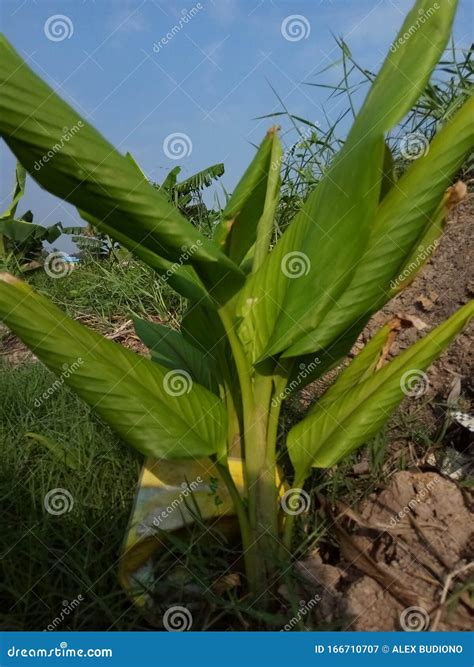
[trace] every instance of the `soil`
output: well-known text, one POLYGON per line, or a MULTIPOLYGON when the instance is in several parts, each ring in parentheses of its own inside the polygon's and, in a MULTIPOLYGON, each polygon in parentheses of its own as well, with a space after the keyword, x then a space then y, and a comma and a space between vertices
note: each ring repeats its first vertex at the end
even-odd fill
MULTIPOLYGON (((390 350, 390 355, 395 356, 450 316, 460 307, 474 297, 474 195, 470 195, 456 207, 448 221, 444 234, 432 259, 417 276, 411 285, 388 303, 384 308, 372 318, 363 334, 363 341, 373 335, 378 328, 388 320, 399 314, 413 318, 417 326, 402 329, 390 350)), ((429 382, 424 393, 424 397, 446 399, 457 378, 461 378, 461 393, 467 397, 473 393, 474 349, 471 342, 474 331, 474 321, 469 326, 459 335, 449 348, 432 366, 427 373, 429 382)))
POLYGON ((396 474, 386 489, 363 502, 357 512, 340 504, 332 518, 340 547, 341 559, 337 566, 326 564, 317 551, 299 565, 306 598, 317 596, 318 603, 313 609, 316 624, 335 622, 343 623, 341 629, 361 631, 469 630, 474 620, 474 609, 467 590, 469 576, 472 585, 474 573, 474 522, 471 507, 473 497, 464 495, 456 483, 434 472, 419 472, 403 471, 396 474))

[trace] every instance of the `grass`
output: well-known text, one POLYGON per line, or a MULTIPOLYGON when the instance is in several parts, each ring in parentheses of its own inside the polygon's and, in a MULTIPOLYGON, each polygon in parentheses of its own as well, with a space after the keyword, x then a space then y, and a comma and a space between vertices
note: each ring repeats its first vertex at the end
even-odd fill
POLYGON ((83 601, 58 627, 63 630, 108 629, 122 630, 143 628, 143 622, 118 586, 116 578, 117 560, 132 501, 141 460, 94 416, 90 409, 64 386, 38 407, 34 403, 52 384, 54 377, 38 363, 30 362, 16 367, 3 366, 0 370, 0 443, 2 458, 0 481, 3 527, 1 537, 0 630, 43 630, 60 615, 64 606, 82 595, 83 601), (60 515, 49 515, 44 508, 45 495, 54 488, 66 489, 71 495, 73 504, 70 511, 60 515), (25 434, 33 432, 40 434, 56 445, 53 451, 25 434), (78 464, 75 470, 68 466, 62 452, 71 454, 78 464))
POLYGON ((87 258, 75 269, 65 276, 52 278, 45 271, 39 270, 24 277, 38 290, 46 294, 70 316, 77 317, 86 314, 108 324, 112 319, 123 320, 135 315, 142 317, 157 317, 171 324, 176 324, 184 307, 184 299, 172 291, 165 281, 159 278, 156 273, 141 262, 128 256, 118 259, 111 257, 101 259, 87 258))
MULTIPOLYGON (((17 366, 3 365, 0 369, 0 444, 3 462, 0 478, 0 495, 4 524, 0 545, 0 596, 3 602, 0 612, 0 630, 42 630, 53 624, 67 605, 81 596, 83 600, 55 627, 62 630, 145 630, 160 624, 160 614, 142 616, 130 603, 117 581, 118 558, 135 491, 141 460, 64 385, 45 400, 40 399, 56 378, 39 363, 29 361, 17 366), (44 507, 46 493, 54 489, 65 489, 69 494, 70 511, 58 515, 49 514, 44 507)), ((280 629, 293 615, 290 605, 285 616, 281 609, 273 613, 260 613, 241 598, 238 586, 218 587, 230 575, 237 576, 242 569, 235 556, 237 550, 231 539, 211 529, 205 542, 199 539, 199 531, 190 527, 184 534, 174 537, 155 564, 156 580, 151 594, 161 612, 171 605, 186 604, 193 612, 196 629, 240 630, 245 629, 280 629)), ((346 466, 331 481, 329 489, 321 476, 315 475, 312 496, 322 491, 335 499, 353 492, 345 474, 346 466)), ((319 511, 315 510, 301 528, 301 555, 308 551, 325 532, 319 511), (315 533, 310 525, 319 525, 315 533)))

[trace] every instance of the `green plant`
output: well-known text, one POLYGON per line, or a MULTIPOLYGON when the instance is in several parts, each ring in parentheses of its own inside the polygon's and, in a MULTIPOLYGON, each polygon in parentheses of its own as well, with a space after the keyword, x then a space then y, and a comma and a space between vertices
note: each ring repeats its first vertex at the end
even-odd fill
POLYGON ((224 173, 224 163, 218 163, 202 170, 182 181, 178 182, 177 177, 181 170, 178 166, 170 171, 161 185, 152 184, 165 193, 169 201, 174 204, 183 215, 188 220, 206 235, 212 234, 215 224, 218 220, 218 215, 213 209, 209 209, 203 198, 203 190, 211 185, 213 181, 221 177, 224 173))
MULTIPOLYGON (((410 31, 410 39, 388 56, 365 101, 340 152, 270 253, 280 186, 281 147, 276 129, 270 130, 223 211, 212 240, 205 237, 176 208, 86 122, 54 158, 33 175, 44 188, 74 204, 90 223, 128 248, 163 276, 176 291, 189 299, 180 334, 145 322, 136 326, 153 353, 153 360, 142 358, 74 322, 29 286, 5 273, 0 281, 0 317, 56 373, 80 357, 83 363, 65 381, 131 445, 148 456, 171 459, 213 457, 232 495, 239 522, 249 590, 256 597, 264 594, 281 565, 291 557, 295 507, 312 467, 331 468, 377 433, 404 396, 404 383, 412 372, 420 373, 447 347, 473 314, 473 304, 468 304, 393 361, 379 366, 392 327, 384 326, 346 368, 309 413, 289 431, 285 444, 293 470, 285 481, 290 488, 280 501, 277 480, 279 412, 284 398, 342 361, 370 316, 411 280, 429 253, 420 256, 419 246, 430 247, 441 234, 446 210, 457 191, 445 192, 472 144, 472 98, 435 135, 427 155, 416 161, 395 183, 385 136, 407 113, 422 92, 446 45, 457 3, 444 3, 413 32, 424 2, 416 2, 399 34, 410 31), (245 460, 245 494, 239 495, 228 469, 228 460, 238 451, 245 460)), ((34 173, 34 165, 57 142, 62 129, 78 122, 77 114, 28 68, 5 39, 0 42, 1 135, 28 171, 34 173)))
POLYGON ((29 210, 17 219, 16 214, 19 201, 23 197, 25 189, 26 171, 18 161, 15 172, 15 184, 11 204, 0 216, 0 259, 13 255, 18 264, 23 264, 22 269, 26 270, 29 266, 23 262, 37 259, 41 256, 44 241, 52 243, 64 232, 60 222, 46 228, 33 223, 33 213, 29 210))

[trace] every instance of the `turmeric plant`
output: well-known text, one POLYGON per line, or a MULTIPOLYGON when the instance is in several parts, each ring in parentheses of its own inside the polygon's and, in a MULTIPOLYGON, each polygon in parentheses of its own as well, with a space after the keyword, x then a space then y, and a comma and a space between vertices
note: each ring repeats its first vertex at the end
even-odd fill
MULTIPOLYGON (((149 322, 137 322, 137 330, 153 353, 148 360, 80 325, 22 281, 3 273, 0 282, 0 318, 25 342, 46 366, 57 373, 80 357, 82 362, 65 381, 109 423, 125 441, 147 456, 176 460, 209 457, 219 466, 233 500, 239 523, 249 591, 256 596, 265 591, 277 566, 291 554, 295 512, 284 506, 277 480, 279 414, 286 397, 342 362, 369 318, 412 279, 430 253, 419 259, 419 248, 430 248, 440 236, 452 192, 446 190, 472 146, 474 104, 471 97, 433 138, 429 151, 396 181, 385 137, 416 103, 447 43, 457 2, 441 2, 437 11, 423 14, 425 2, 418 0, 408 15, 336 158, 274 247, 270 246, 280 187, 281 146, 276 128, 270 129, 230 198, 210 239, 206 237, 174 208, 163 192, 151 186, 135 163, 121 154, 35 75, 3 37, 0 43, 0 134, 21 163, 43 188, 76 206, 85 220, 129 249, 189 301, 180 333, 149 322), (240 493, 227 469, 230 455, 244 459, 245 489, 240 493), (80 126, 65 143, 61 138, 65 129, 80 126)), ((404 382, 411 372, 422 372, 447 347, 473 314, 471 302, 389 363, 378 364, 391 329, 384 326, 343 371, 323 396, 288 433, 285 444, 293 470, 283 481, 295 504, 313 467, 332 468, 376 434, 405 395, 404 382)))

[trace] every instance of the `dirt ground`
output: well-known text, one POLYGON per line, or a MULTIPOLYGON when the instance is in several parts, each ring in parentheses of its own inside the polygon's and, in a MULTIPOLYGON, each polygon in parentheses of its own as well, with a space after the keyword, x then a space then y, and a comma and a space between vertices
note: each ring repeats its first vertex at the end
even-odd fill
MULTIPOLYGON (((412 327, 402 330, 390 350, 391 355, 395 356, 432 328, 446 319, 460 307, 474 297, 474 195, 470 195, 455 208, 447 224, 444 234, 432 260, 422 269, 411 285, 399 294, 378 313, 372 319, 364 333, 364 339, 371 336, 385 321, 398 314, 414 317, 419 327, 427 325, 423 328, 412 327)), ((474 322, 469 325, 457 338, 446 352, 436 361, 428 372, 429 384, 426 388, 425 395, 433 398, 441 396, 446 399, 457 378, 461 378, 461 394, 468 398, 473 391, 474 349, 472 345, 472 335, 474 331, 474 322)))

